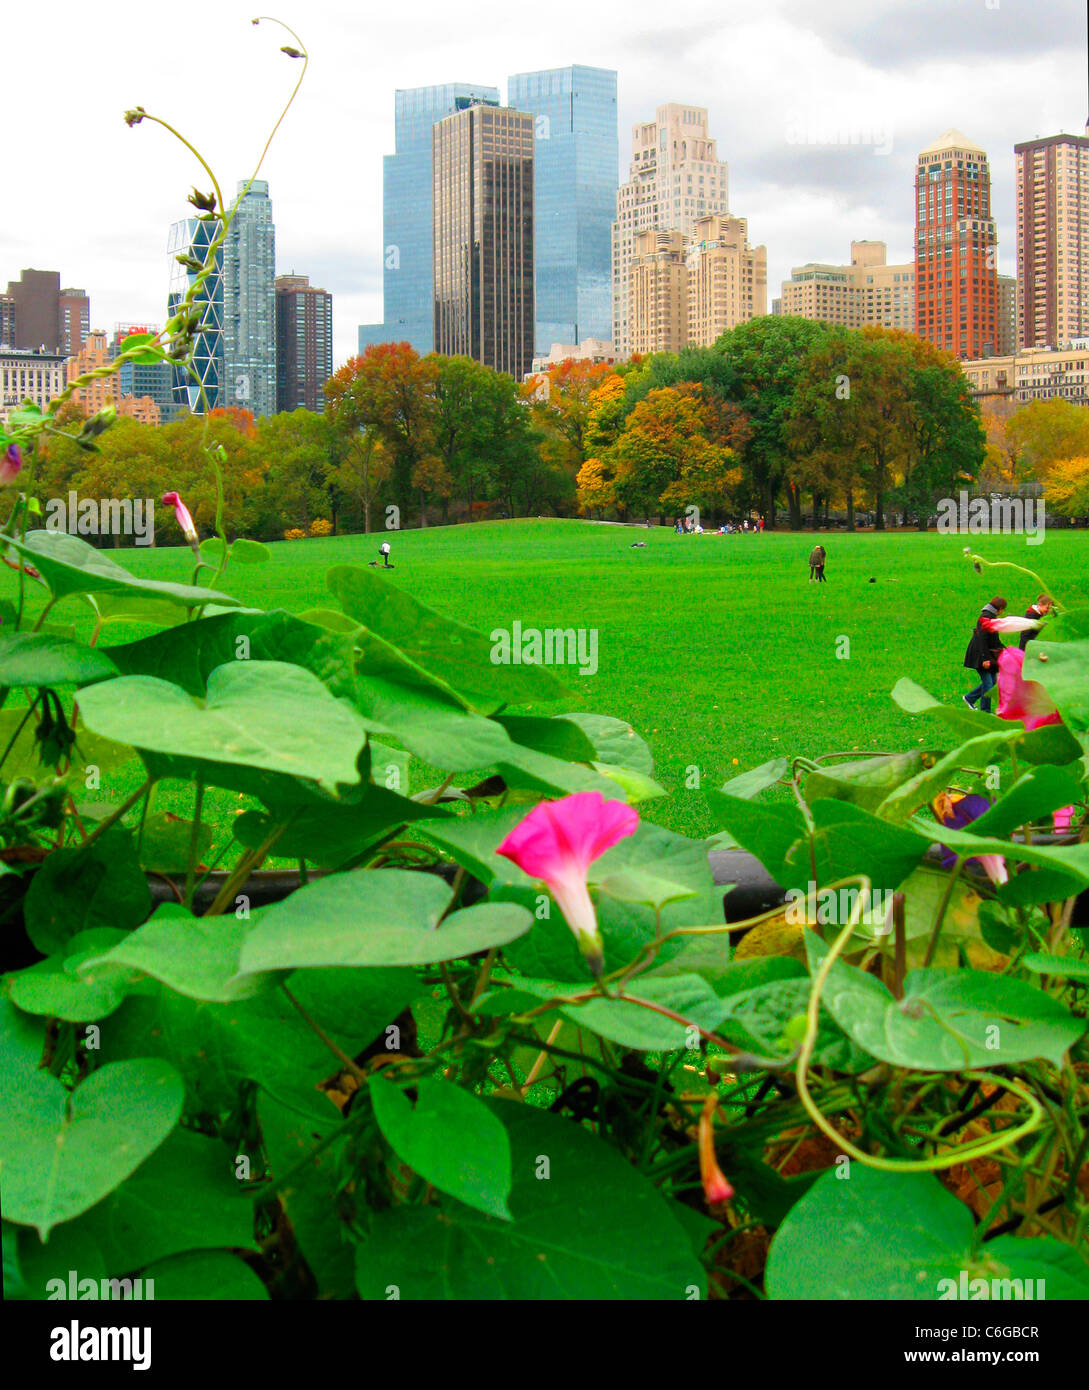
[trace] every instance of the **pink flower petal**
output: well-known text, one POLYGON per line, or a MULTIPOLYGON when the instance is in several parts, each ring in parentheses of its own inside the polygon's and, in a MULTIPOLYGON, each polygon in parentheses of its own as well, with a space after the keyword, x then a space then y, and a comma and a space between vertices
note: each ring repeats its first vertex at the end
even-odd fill
POLYGON ((1023 679, 1022 674, 1026 652, 1007 646, 1000 655, 997 684, 999 700, 998 716, 1007 719, 1022 719, 1028 731, 1044 725, 1062 723, 1052 699, 1038 682, 1023 679))
POLYGON ((538 804, 506 837, 496 852, 512 861, 532 878, 545 881, 596 975, 602 966, 602 944, 586 878, 589 865, 638 826, 638 813, 620 801, 606 801, 599 792, 577 793, 555 802, 538 804))
POLYGON ((1039 618, 1033 619, 1022 617, 1013 617, 997 618, 981 617, 980 624, 985 630, 998 633, 1018 633, 1033 629, 1039 626, 1039 618))

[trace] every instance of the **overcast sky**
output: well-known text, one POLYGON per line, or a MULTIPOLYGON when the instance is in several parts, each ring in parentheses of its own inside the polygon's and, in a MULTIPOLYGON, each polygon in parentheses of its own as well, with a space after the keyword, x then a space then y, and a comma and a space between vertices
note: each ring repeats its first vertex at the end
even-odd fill
MULTIPOLYGON (((334 294, 334 358, 338 364, 355 352, 357 324, 381 318, 382 155, 393 151, 394 89, 452 81, 490 83, 505 93, 509 73, 579 62, 618 70, 621 177, 627 177, 631 126, 668 100, 706 106, 720 157, 729 161, 730 212, 748 218, 751 241, 768 246, 769 302, 792 267, 810 260, 846 261, 851 238, 885 239, 893 262, 911 256, 914 155, 950 126, 958 127, 990 154, 1001 273, 1015 272, 1014 142, 1063 131, 1083 133, 1087 112, 1084 0, 689 0, 677 5, 654 0, 550 0, 546 3, 432 0, 311 0, 283 9, 311 54, 307 79, 263 166, 275 210, 278 271, 304 273, 334 294)), ((62 284, 84 287, 91 296, 92 326, 110 330, 115 322, 163 322, 168 275, 167 225, 186 214, 189 187, 208 183, 191 155, 158 126, 125 127, 121 113, 137 103, 177 125, 209 160, 225 192, 248 175, 300 67, 277 50, 288 38, 272 24, 250 25, 254 9, 235 0, 52 2, 3 6, 4 96, 8 113, 0 239, 0 283, 29 267, 60 270, 62 284)))

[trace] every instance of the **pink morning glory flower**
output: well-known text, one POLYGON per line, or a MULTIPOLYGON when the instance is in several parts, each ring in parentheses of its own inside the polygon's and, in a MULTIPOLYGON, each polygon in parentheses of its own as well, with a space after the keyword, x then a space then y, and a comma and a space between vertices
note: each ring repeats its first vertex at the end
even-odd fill
POLYGON ((1051 698, 1040 683, 1022 678, 1026 652, 1007 646, 999 656, 997 686, 999 699, 998 716, 1008 720, 1022 719, 1028 731, 1044 725, 1062 723, 1061 718, 1051 698))
POLYGON ((713 1128, 713 1117, 718 1104, 718 1094, 713 1094, 708 1099, 701 1112, 698 1128, 698 1149, 701 1179, 707 1204, 712 1207, 730 1199, 734 1194, 734 1190, 718 1164, 715 1152, 713 1128))
POLYGON ((1038 628, 1041 620, 1015 616, 994 618, 986 617, 980 617, 980 626, 988 631, 998 633, 1018 633, 1038 628))
POLYGON ((13 481, 20 471, 22 466, 22 456, 19 446, 14 443, 10 443, 0 458, 0 486, 7 486, 13 481))
POLYGON ((179 526, 189 544, 199 553, 199 540, 192 516, 177 492, 168 492, 162 496, 161 500, 164 505, 172 506, 179 526))
POLYGON ((638 825, 638 813, 622 802, 605 800, 599 792, 585 792, 537 805, 506 837, 496 852, 512 861, 530 877, 545 881, 596 977, 603 968, 603 946, 587 881, 588 866, 624 837, 633 833, 638 825))

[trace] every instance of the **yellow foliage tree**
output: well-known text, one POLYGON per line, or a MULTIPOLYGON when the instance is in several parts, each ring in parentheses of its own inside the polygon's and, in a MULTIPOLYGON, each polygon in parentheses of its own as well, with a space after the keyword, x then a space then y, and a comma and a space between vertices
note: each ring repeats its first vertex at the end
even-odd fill
POLYGON ((1078 456, 1060 460, 1054 463, 1046 479, 1044 496, 1046 504, 1061 515, 1072 516, 1083 516, 1089 514, 1089 456, 1078 456))
POLYGON ((607 509, 615 504, 614 480, 612 472, 602 460, 597 458, 589 458, 581 467, 577 476, 577 496, 580 507, 589 512, 594 508, 607 509))

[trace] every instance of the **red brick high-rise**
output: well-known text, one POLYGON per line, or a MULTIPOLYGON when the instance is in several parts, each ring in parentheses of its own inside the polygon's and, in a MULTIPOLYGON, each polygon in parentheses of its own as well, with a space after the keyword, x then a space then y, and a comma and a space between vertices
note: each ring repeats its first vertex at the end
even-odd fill
POLYGON ((915 322, 917 334, 960 359, 975 359, 996 353, 998 341, 997 227, 991 213, 989 166, 985 152, 957 130, 948 131, 918 155, 916 179, 916 305, 915 322))

